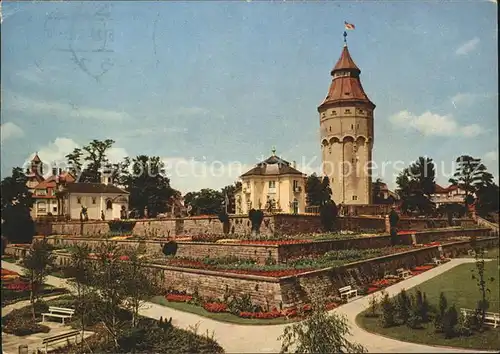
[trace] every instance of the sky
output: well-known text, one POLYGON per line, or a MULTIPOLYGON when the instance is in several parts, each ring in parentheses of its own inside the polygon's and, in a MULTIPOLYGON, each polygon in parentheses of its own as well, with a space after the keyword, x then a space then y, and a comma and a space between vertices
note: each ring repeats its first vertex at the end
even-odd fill
POLYGON ((464 154, 480 157, 498 182, 498 116, 497 5, 493 0, 452 2, 396 1, 366 2, 342 1, 304 2, 275 1, 117 2, 2 2, 1 113, 1 175, 6 177, 14 166, 24 166, 37 152, 44 163, 63 165, 65 155, 95 139, 113 139, 115 143, 109 153, 111 161, 142 154, 162 157, 173 186, 184 193, 205 188, 220 188, 233 182, 256 163, 270 156, 273 145, 284 159, 297 162, 297 168, 305 173, 320 172, 321 158, 318 106, 326 96, 331 80, 330 72, 340 55, 343 45, 344 20, 357 27, 348 33, 348 48, 361 73, 362 84, 368 96, 377 106, 374 113, 375 132, 373 158, 377 167, 373 173, 394 188, 396 175, 420 156, 428 156, 437 163, 437 182, 445 186, 454 169, 453 160, 464 154))

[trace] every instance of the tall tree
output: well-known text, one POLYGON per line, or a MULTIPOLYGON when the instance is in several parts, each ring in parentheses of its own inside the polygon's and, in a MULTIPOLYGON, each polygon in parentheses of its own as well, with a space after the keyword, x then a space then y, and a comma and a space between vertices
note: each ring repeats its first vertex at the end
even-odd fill
POLYGON ((76 177, 79 182, 94 183, 99 183, 100 181, 101 173, 103 169, 109 167, 109 162, 105 153, 111 148, 115 141, 111 139, 107 139, 103 141, 94 139, 88 144, 80 148, 75 148, 72 153, 65 156, 67 160, 70 170, 76 177))
POLYGON ((141 155, 134 158, 131 162, 127 159, 122 163, 122 167, 125 171, 127 163, 132 163, 131 173, 127 173, 123 172, 119 179, 129 193, 130 193, 129 200, 130 209, 135 209, 141 217, 144 216, 144 210, 146 206, 148 210, 148 216, 155 217, 159 214, 167 211, 172 197, 177 193, 171 186, 169 178, 165 176, 164 165, 159 156, 151 156, 141 155))
POLYGON ((326 204, 331 198, 332 192, 330 187, 329 178, 326 176, 322 179, 314 173, 312 175, 308 176, 305 187, 307 204, 310 206, 320 206, 326 204))
POLYGON ((202 190, 198 192, 191 192, 187 193, 184 197, 185 205, 190 205, 192 208, 191 215, 216 215, 220 212, 223 205, 224 199, 223 194, 219 191, 207 188, 202 190))
POLYGON ((240 189, 242 185, 241 182, 237 181, 233 185, 229 185, 222 188, 221 192, 225 202, 226 194, 229 201, 227 209, 228 214, 234 214, 236 211, 236 205, 235 194, 236 190, 240 189))
POLYGON ((498 212, 499 208, 499 197, 500 191, 499 186, 494 183, 492 174, 488 172, 484 171, 481 176, 481 180, 476 186, 476 210, 478 214, 484 217, 488 217, 490 213, 498 212))
POLYGON ((1 233, 11 242, 18 243, 31 243, 35 230, 34 224, 30 214, 30 210, 33 205, 32 195, 26 186, 27 180, 26 176, 21 168, 17 167, 12 169, 12 175, 3 179, 0 184, 1 188, 1 208, 0 212, 2 221, 1 233))
POLYGON ((43 287, 44 281, 55 261, 55 255, 51 253, 51 249, 46 240, 46 239, 39 241, 35 241, 32 245, 29 251, 22 261, 22 264, 25 269, 25 276, 29 279, 30 287, 30 302, 32 306, 32 312, 33 320, 35 320, 35 302, 38 300, 40 291, 43 287))
POLYGON ((479 158, 475 158, 467 155, 462 155, 456 159, 456 169, 453 178, 448 181, 465 191, 465 195, 464 202, 466 207, 472 204, 474 200, 473 196, 482 182, 483 175, 486 169, 479 158))
POLYGON ((435 190, 435 166, 432 159, 425 157, 419 157, 416 161, 402 171, 396 178, 396 183, 398 187, 397 191, 402 200, 402 208, 404 212, 417 210, 421 213, 429 213, 432 208, 431 196, 435 190))

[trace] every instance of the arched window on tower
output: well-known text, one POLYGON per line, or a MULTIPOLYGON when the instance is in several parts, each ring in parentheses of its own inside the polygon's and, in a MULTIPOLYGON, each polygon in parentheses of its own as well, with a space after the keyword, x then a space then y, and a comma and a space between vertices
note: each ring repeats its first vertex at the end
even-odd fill
POLYGON ((111 200, 107 200, 106 203, 106 208, 107 210, 111 210, 112 208, 112 202, 111 200))

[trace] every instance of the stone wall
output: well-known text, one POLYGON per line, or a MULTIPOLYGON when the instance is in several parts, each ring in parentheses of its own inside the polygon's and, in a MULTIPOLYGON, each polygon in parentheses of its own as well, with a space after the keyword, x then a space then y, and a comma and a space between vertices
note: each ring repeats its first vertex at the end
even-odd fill
MULTIPOLYGON (((295 244, 275 245, 241 244, 222 244, 199 242, 189 242, 177 241, 178 247, 176 257, 187 257, 197 259, 234 256, 243 259, 253 259, 263 265, 269 258, 275 261, 284 263, 291 259, 307 255, 322 255, 331 250, 348 249, 363 249, 389 247, 391 243, 389 235, 376 236, 342 239, 334 239, 295 244)), ((436 241, 444 242, 456 237, 487 236, 491 234, 490 229, 482 228, 463 230, 458 229, 427 231, 415 233, 416 243, 425 244, 436 241)), ((104 239, 60 236, 50 236, 47 241, 55 246, 66 247, 71 246, 77 243, 84 243, 94 250, 104 239)), ((111 240, 116 245, 136 247, 142 245, 149 254, 161 254, 165 241, 146 240, 142 241, 136 240, 111 240)), ((411 234, 398 236, 401 244, 410 245, 414 242, 411 234)))
MULTIPOLYGON (((434 257, 439 257, 439 246, 413 250, 407 252, 351 263, 341 267, 313 271, 295 276, 275 278, 225 273, 221 272, 154 265, 149 266, 163 271, 165 278, 165 290, 171 290, 186 291, 192 294, 196 289, 201 296, 222 299, 225 293, 246 294, 250 295, 254 303, 262 306, 291 307, 301 303, 309 302, 309 294, 316 294, 322 296, 336 296, 340 287, 347 285, 351 285, 359 288, 366 285, 373 280, 382 278, 386 270, 393 273, 399 268, 409 268, 427 263, 434 257)), ((469 241, 459 241, 441 246, 445 256, 450 257, 466 254, 470 247, 469 241)), ((498 237, 477 240, 479 247, 491 247, 498 246, 498 237)), ((7 247, 6 253, 21 256, 27 248, 16 246, 7 247)), ((56 252, 56 259, 59 264, 68 264, 70 255, 60 252, 56 252)))
MULTIPOLYGON (((147 219, 137 220, 133 231, 134 235, 150 238, 166 238, 178 235, 223 234, 223 224, 215 217, 192 217, 186 218, 147 219)), ((264 236, 294 235, 302 233, 312 233, 321 232, 321 224, 319 215, 307 215, 277 214, 265 216, 261 226, 260 233, 264 236)), ((87 235, 104 235, 109 233, 108 221, 91 221, 85 222, 72 221, 68 222, 60 222, 37 224, 37 234, 63 234, 76 236, 87 235)), ((364 217, 350 216, 338 218, 338 226, 343 230, 350 230, 354 231, 371 230, 375 232, 386 232, 386 220, 381 217, 364 217)), ((398 225, 398 230, 422 230, 432 227, 436 228, 449 226, 446 219, 402 218, 398 225), (430 225, 430 220, 434 221, 434 225, 430 225)), ((230 216, 229 235, 250 235, 251 227, 250 220, 245 216, 230 216)), ((455 220, 458 226, 466 226, 475 225, 472 219, 455 220)))

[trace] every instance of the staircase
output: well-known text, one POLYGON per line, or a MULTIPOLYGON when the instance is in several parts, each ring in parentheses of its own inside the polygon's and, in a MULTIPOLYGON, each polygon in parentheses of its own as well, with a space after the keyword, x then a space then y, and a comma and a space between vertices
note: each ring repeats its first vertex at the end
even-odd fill
POLYGON ((496 223, 491 222, 477 215, 473 214, 473 217, 478 226, 486 227, 491 229, 492 230, 491 233, 492 236, 499 236, 499 225, 496 223))

